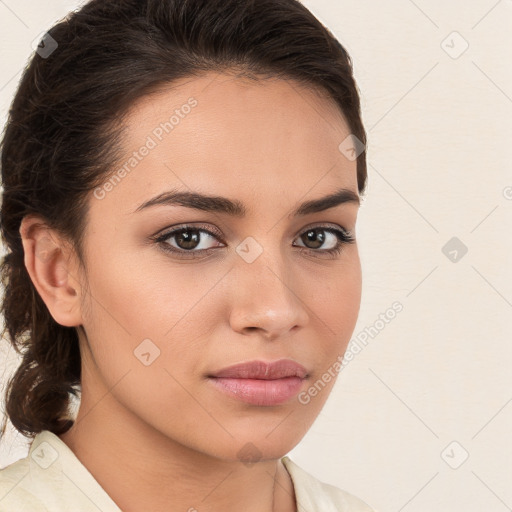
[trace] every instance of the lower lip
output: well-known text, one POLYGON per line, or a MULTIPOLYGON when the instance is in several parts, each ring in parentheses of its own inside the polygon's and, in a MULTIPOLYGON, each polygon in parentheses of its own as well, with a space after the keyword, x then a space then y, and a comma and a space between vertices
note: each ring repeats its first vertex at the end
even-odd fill
POLYGON ((298 377, 287 377, 282 379, 269 380, 238 378, 210 378, 209 380, 220 390, 237 399, 250 404, 261 406, 269 406, 278 405, 286 402, 293 397, 297 395, 302 385, 303 380, 298 377))

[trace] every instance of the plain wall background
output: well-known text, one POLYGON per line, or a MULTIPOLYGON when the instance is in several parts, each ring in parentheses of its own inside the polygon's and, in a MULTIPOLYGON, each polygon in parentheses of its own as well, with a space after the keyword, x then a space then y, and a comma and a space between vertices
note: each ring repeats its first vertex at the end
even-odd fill
MULTIPOLYGON (((301 443, 288 455, 315 476, 355 494, 380 511, 501 512, 512 508, 512 334, 512 258, 512 1, 370 0, 304 0, 304 4, 335 34, 350 53, 362 98, 363 116, 368 133, 368 192, 359 214, 357 233, 363 271, 363 295, 359 319, 352 339, 368 335, 367 343, 342 372, 325 408, 301 443), (396 300, 404 307, 388 324, 377 322, 396 300)), ((72 1, 1 0, 0 9, 1 72, 0 77, 0 114, 2 126, 33 40, 80 2, 72 1)), ((25 438, 12 432, 0 444, 0 468, 26 455, 28 448, 25 438)), ((3 385, 18 361, 4 342, 0 356, 3 385)))

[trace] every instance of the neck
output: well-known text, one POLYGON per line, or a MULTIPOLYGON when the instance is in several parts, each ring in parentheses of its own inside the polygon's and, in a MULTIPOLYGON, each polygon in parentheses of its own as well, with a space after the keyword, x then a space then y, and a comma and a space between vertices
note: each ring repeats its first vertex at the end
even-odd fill
POLYGON ((105 394, 102 399, 89 400, 83 395, 75 424, 61 438, 123 512, 138 512, 142 510, 161 512, 172 510, 211 512, 239 509, 249 512, 295 512, 296 508, 293 485, 290 476, 280 459, 267 460, 249 464, 238 461, 223 460, 192 449, 176 442, 134 416, 114 399, 111 394, 105 394))

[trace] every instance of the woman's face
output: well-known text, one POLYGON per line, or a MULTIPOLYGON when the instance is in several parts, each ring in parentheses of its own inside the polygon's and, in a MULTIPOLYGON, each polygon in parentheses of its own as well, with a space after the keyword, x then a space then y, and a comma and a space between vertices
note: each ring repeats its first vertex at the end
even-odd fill
POLYGON ((298 84, 278 80, 251 82, 223 74, 210 73, 182 81, 158 94, 141 99, 126 118, 127 129, 117 173, 92 193, 84 246, 88 288, 82 288, 82 322, 88 339, 81 338, 83 359, 82 402, 92 407, 104 401, 95 411, 109 428, 161 434, 182 446, 227 460, 278 458, 293 448, 307 432, 327 399, 335 379, 324 378, 315 395, 305 399, 306 391, 339 363, 355 327, 361 299, 361 271, 357 243, 341 243, 334 230, 355 234, 358 201, 346 201, 295 214, 300 206, 346 189, 357 196, 356 160, 347 158, 338 147, 351 133, 335 104, 298 84), (229 366, 254 360, 271 362, 284 359, 295 361, 307 369, 307 378, 261 383, 236 380, 224 381, 248 391, 230 395, 212 375, 229 366), (171 201, 175 193, 200 194, 214 199, 171 201), (187 226, 188 230, 169 235, 169 231, 187 226), (340 247, 340 254, 326 252, 340 247), (158 196, 159 201, 142 206, 158 196))

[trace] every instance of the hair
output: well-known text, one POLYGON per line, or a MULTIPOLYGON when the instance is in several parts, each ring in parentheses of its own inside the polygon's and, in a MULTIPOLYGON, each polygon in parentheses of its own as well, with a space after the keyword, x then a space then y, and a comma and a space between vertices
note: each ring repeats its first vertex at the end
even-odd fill
POLYGON ((92 0, 56 24, 48 33, 58 45, 50 55, 33 54, 25 70, 10 109, 1 145, 1 169, 3 196, 0 214, 1 234, 7 250, 0 264, 0 274, 4 289, 0 310, 4 318, 3 335, 23 359, 6 386, 3 435, 8 417, 16 429, 25 436, 33 437, 44 429, 60 435, 74 424, 69 414, 70 399, 80 393, 81 365, 78 328, 62 326, 55 321, 34 286, 24 264, 24 253, 19 228, 24 215, 35 214, 43 218, 47 225, 72 243, 80 264, 84 269, 83 236, 87 221, 89 193, 112 173, 120 147, 119 121, 133 102, 180 78, 193 77, 208 71, 238 72, 249 77, 272 77, 295 81, 325 94, 338 105, 351 131, 365 146, 357 158, 357 181, 360 194, 365 191, 367 178, 366 159, 366 136, 361 117, 358 89, 353 76, 352 61, 344 47, 298 0, 92 0))

